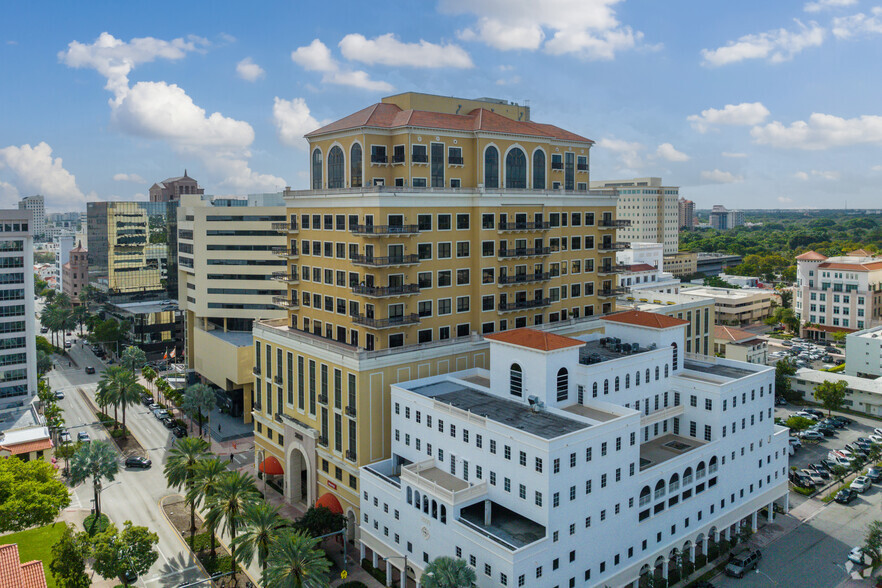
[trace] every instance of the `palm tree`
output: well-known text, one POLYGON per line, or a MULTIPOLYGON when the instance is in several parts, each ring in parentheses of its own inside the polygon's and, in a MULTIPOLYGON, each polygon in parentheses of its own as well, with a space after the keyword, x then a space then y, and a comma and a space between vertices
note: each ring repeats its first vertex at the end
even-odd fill
POLYGON ((60 292, 55 295, 53 299, 53 304, 60 308, 67 309, 71 308, 72 305, 70 296, 66 293, 60 292))
POLYGON ((112 372, 109 377, 112 382, 111 386, 116 390, 114 395, 118 405, 122 407, 123 438, 126 438, 127 433, 126 420, 126 406, 138 404, 144 391, 144 387, 138 383, 134 374, 130 371, 119 366, 112 366, 103 373, 102 377, 107 376, 108 372, 112 372))
POLYGON ((73 310, 73 316, 79 327, 80 334, 81 338, 83 334, 83 327, 87 320, 89 316, 89 312, 86 306, 82 305, 76 306, 73 310))
POLYGON ((75 315, 74 317, 73 311, 69 306, 67 307, 59 306, 59 315, 60 321, 59 326, 62 333, 62 338, 63 346, 66 342, 66 331, 75 329, 77 325, 75 315))
MULTIPOLYGON (((205 459, 210 453, 208 444, 201 438, 186 437, 177 441, 169 452, 164 471, 169 486, 180 489, 184 488, 188 491, 192 486, 195 464, 199 461, 205 459)), ((193 548, 193 539, 196 530, 195 517, 195 503, 189 500, 191 511, 191 527, 190 531, 191 549, 193 548)))
MULTIPOLYGON (((201 459, 194 464, 192 484, 186 495, 187 501, 198 507, 208 503, 214 495, 221 479, 227 472, 226 465, 220 459, 201 459)), ((215 558, 216 554, 215 532, 220 523, 216 516, 211 516, 214 511, 210 511, 205 519, 210 529, 211 558, 215 558)))
POLYGON ((214 392, 211 387, 205 384, 194 384, 185 389, 182 405, 183 410, 190 415, 196 415, 198 419, 200 435, 201 437, 203 430, 203 415, 208 415, 215 408, 216 402, 216 398, 214 392))
POLYGON ((52 340, 53 346, 57 344, 56 334, 61 327, 61 316, 59 308, 52 304, 47 304, 41 312, 40 319, 41 323, 44 327, 48 328, 52 335, 52 340))
MULTIPOLYGON (((96 389, 96 401, 105 413, 108 406, 114 406, 114 421, 117 421, 118 395, 119 390, 112 378, 113 369, 119 369, 118 366, 110 366, 103 372, 96 389)), ((116 422, 113 427, 116 428, 116 422)))
POLYGON ((274 544, 267 560, 267 564, 261 576, 261 583, 266 588, 326 588, 330 585, 328 575, 330 564, 323 551, 317 548, 319 541, 302 532, 290 532, 285 534, 274 544))
POLYGON ((280 535, 280 531, 286 526, 286 521, 281 517, 279 508, 263 501, 259 501, 246 507, 243 517, 244 528, 241 534, 232 542, 236 548, 239 561, 246 565, 250 565, 256 552, 257 558, 262 571, 266 571, 268 557, 271 546, 274 546, 280 535))
POLYGON ((447 556, 442 556, 435 559, 426 566, 420 581, 422 585, 428 588, 466 588, 472 586, 476 581, 476 575, 474 570, 470 568, 465 560, 452 558, 447 556))
POLYGON ((153 384, 157 377, 156 371, 149 366, 144 366, 141 370, 141 375, 148 383, 152 390, 153 384))
POLYGON ((218 483, 214 493, 207 502, 209 509, 206 519, 212 519, 222 524, 222 529, 229 533, 231 540, 231 552, 232 560, 231 570, 235 579, 236 565, 236 551, 235 542, 238 529, 243 523, 244 514, 246 507, 260 498, 252 476, 238 472, 227 472, 218 483))
POLYGON ((72 457, 70 466, 72 483, 76 485, 84 481, 88 478, 92 478, 96 515, 100 516, 100 493, 103 480, 113 481, 119 468, 116 453, 107 441, 93 441, 81 445, 72 457))
POLYGON ((147 360, 145 352, 136 346, 127 346, 124 350, 121 356, 120 363, 130 369, 132 373, 137 374, 137 370, 141 368, 146 364, 147 360))

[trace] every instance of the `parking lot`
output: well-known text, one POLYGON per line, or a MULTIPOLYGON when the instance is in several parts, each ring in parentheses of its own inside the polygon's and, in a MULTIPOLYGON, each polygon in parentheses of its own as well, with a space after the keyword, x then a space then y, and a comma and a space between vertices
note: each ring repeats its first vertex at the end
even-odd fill
POLYGON ((768 352, 767 365, 774 365, 781 359, 790 358, 800 362, 797 367, 806 367, 814 369, 822 369, 831 367, 844 360, 844 351, 835 347, 818 344, 804 343, 797 342, 790 345, 784 345, 782 340, 768 337, 768 352), (793 353, 794 347, 801 348, 804 353, 802 358, 793 353), (813 352, 816 358, 806 357, 813 352))

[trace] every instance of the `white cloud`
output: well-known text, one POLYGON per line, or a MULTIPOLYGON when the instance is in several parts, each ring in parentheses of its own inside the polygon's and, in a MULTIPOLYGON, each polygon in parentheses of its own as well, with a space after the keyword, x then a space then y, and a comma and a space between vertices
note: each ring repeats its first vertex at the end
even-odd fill
POLYGON ((629 169, 636 170, 640 168, 644 165, 640 152, 644 149, 644 145, 638 142, 630 142, 618 139, 610 138, 601 138, 596 145, 602 149, 606 149, 618 155, 619 160, 623 166, 629 169))
POLYGON ((147 182, 141 176, 137 174, 118 173, 113 176, 113 181, 123 181, 127 182, 140 183, 142 184, 147 182))
POLYGON ((658 146, 656 153, 657 156, 671 162, 684 162, 690 159, 688 155, 675 149, 671 143, 663 143, 658 146))
POLYGON ((785 204, 793 203, 793 199, 789 197, 780 196, 777 198, 778 202, 785 204))
POLYGON ((807 25, 797 20, 797 31, 790 31, 783 28, 762 33, 742 36, 736 41, 730 42, 725 46, 713 50, 703 49, 701 53, 704 59, 703 65, 716 67, 751 59, 765 59, 772 63, 778 63, 790 60, 797 54, 807 48, 819 46, 823 43, 826 31, 815 22, 811 22, 807 25))
POLYGON ((17 188, 11 184, 0 180, 0 207, 7 208, 13 208, 17 206, 17 201, 20 197, 20 195, 17 188))
POLYGON ((369 40, 361 34, 348 34, 339 43, 342 54, 347 60, 357 61, 371 65, 379 64, 397 67, 438 68, 446 67, 457 68, 472 68, 474 65, 468 53, 458 45, 450 44, 434 44, 421 39, 418 43, 405 43, 400 41, 391 32, 369 40))
POLYGON ((265 76, 265 70, 257 64, 253 62, 252 58, 248 57, 238 62, 236 68, 237 75, 242 79, 250 82, 254 82, 265 76))
POLYGON ((787 126, 775 121, 764 126, 756 126, 751 129, 751 135, 757 143, 770 145, 774 147, 810 150, 819 150, 835 147, 869 144, 882 144, 882 116, 874 115, 865 115, 855 118, 847 119, 828 114, 812 113, 808 121, 796 121, 787 126))
POLYGON ((882 165, 875 165, 871 166, 871 171, 879 172, 882 171, 882 165))
POLYGON ((501 78, 496 80, 496 85, 502 86, 507 85, 512 85, 517 84, 521 82, 521 76, 516 75, 509 78, 501 78))
POLYGON ((710 108, 702 111, 700 115, 691 115, 687 117, 693 128, 702 133, 717 125, 757 125, 764 121, 771 112, 760 102, 748 103, 744 102, 736 105, 728 104, 721 109, 710 108))
POLYGON ((722 152, 721 156, 729 158, 746 158, 747 154, 746 153, 734 152, 722 152))
POLYGON ((840 180, 840 173, 836 171, 831 171, 811 170, 810 173, 799 171, 794 174, 794 178, 802 181, 806 181, 812 177, 831 181, 840 180))
POLYGON ((711 171, 702 171, 701 174, 702 179, 715 183, 738 183, 743 181, 743 177, 739 175, 735 175, 730 172, 715 169, 711 171))
POLYGON ((875 7, 871 9, 872 16, 868 16, 864 13, 860 13, 846 17, 838 17, 833 19, 832 32, 838 38, 844 39, 863 34, 865 35, 882 33, 882 7, 875 7))
POLYGON ((807 12, 819 12, 826 9, 832 9, 852 6, 858 3, 857 0, 818 0, 806 3, 803 8, 807 12))
POLYGON ((622 0, 442 0, 439 7, 442 11, 455 14, 471 14, 477 18, 474 24, 458 33, 460 38, 467 41, 479 41, 499 50, 537 50, 541 48, 552 55, 571 54, 587 59, 613 59, 617 52, 635 47, 642 40, 643 34, 619 23, 613 7, 622 0))
POLYGON ((169 41, 162 40, 151 37, 135 38, 127 43, 106 32, 102 32, 94 43, 88 45, 75 41, 70 42, 67 50, 58 53, 59 60, 72 68, 93 68, 107 79, 106 89, 113 93, 116 100, 120 100, 128 91, 128 75, 137 65, 154 61, 158 58, 170 60, 178 60, 184 58, 188 52, 197 51, 208 45, 208 41, 199 37, 191 36, 186 39, 180 38, 169 41))
POLYGON ((47 208, 58 208, 84 204, 85 196, 77 186, 75 176, 64 168, 62 158, 52 158, 52 149, 45 141, 33 146, 27 144, 20 146, 10 146, 0 149, 0 170, 8 170, 14 178, 12 183, 1 182, 4 192, 11 193, 15 190, 26 193, 41 194, 46 198, 47 208))
POLYGON ((309 45, 298 48, 291 53, 291 59, 306 70, 323 72, 322 82, 326 83, 351 86, 373 91, 390 91, 395 88, 386 82, 371 80, 368 74, 363 71, 344 70, 332 56, 328 47, 318 39, 314 39, 309 45))
POLYGON ((279 138, 282 143, 305 150, 309 144, 303 136, 307 133, 317 129, 321 126, 320 122, 310 114, 310 109, 303 98, 296 98, 288 100, 274 97, 273 116, 274 123, 278 130, 279 138))

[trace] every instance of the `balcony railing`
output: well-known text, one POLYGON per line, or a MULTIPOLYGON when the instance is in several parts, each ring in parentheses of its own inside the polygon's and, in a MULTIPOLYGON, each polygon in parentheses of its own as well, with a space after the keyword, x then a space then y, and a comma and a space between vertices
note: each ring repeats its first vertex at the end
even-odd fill
POLYGON ((359 295, 378 298, 383 297, 403 296, 417 294, 421 291, 418 284, 404 284, 397 286, 391 286, 383 287, 358 285, 352 288, 353 293, 359 295))
POLYGON ((551 169, 554 170, 563 170, 564 167, 563 162, 552 162, 551 165, 551 169))
POLYGON ((361 315, 351 315, 353 323, 375 329, 383 329, 416 324, 421 321, 417 313, 410 314, 385 318, 374 318, 361 315))
POLYGON ((415 224, 410 225, 355 225, 350 228, 351 232, 356 235, 371 236, 387 236, 410 235, 414 235, 419 233, 419 226, 415 224))
POLYGON ((323 435, 319 436, 317 440, 319 445, 323 447, 328 447, 328 440, 327 436, 323 435))
POLYGON ((550 272, 537 272, 530 274, 517 274, 498 277, 498 285, 504 285, 521 284, 542 281, 546 281, 550 279, 550 272))
POLYGON ((295 257, 299 255, 296 247, 291 248, 279 246, 272 248, 272 253, 278 256, 283 257, 295 257))
POLYGON ((357 461, 357 455, 355 451, 350 450, 346 450, 345 456, 347 460, 353 461, 353 462, 357 461))
POLYGON ((612 297, 622 295, 626 293, 628 289, 621 287, 613 287, 609 288, 602 288, 597 290, 597 296, 602 297, 612 297))
POLYGON ((299 282, 299 272, 273 272, 271 276, 273 280, 278 281, 291 283, 295 282, 299 282))
POLYGON ((545 230, 550 229, 551 223, 549 222, 500 222, 498 225, 498 231, 522 231, 545 230))
POLYGON ((373 164, 387 164, 388 162, 388 157, 385 155, 371 155, 370 162, 373 164))
POLYGON ((295 220, 291 222, 272 222, 272 229, 281 232, 298 232, 298 224, 295 220))
POLYGON ((274 376, 274 382, 279 385, 280 385, 283 383, 283 379, 281 375, 278 375, 274 376))
POLYGON ((402 155, 393 155, 392 158, 392 162, 393 164, 400 163, 404 163, 406 159, 404 154, 400 154, 402 155))
POLYGON ((354 406, 349 405, 345 407, 345 413, 347 416, 354 417, 357 415, 356 407, 354 406))
POLYGON ((602 242, 598 247, 599 252, 604 252, 621 251, 627 249, 631 244, 627 242, 602 242))
POLYGON ((272 302, 275 305, 284 308, 295 308, 299 307, 299 301, 296 299, 289 299, 285 297, 273 297, 272 302))
POLYGON ((545 256, 550 254, 550 247, 539 247, 537 248, 522 248, 504 249, 500 248, 498 252, 498 257, 502 258, 519 257, 524 257, 545 256))
POLYGON ((258 366, 254 366, 252 369, 252 371, 253 375, 260 376, 261 374, 261 368, 258 366))
POLYGON ((627 267, 623 265, 602 265, 598 267, 597 273, 601 275, 608 274, 617 274, 624 273, 628 271, 627 267))
POLYGON ((328 395, 325 393, 322 393, 318 394, 317 399, 318 403, 327 406, 328 402, 328 395))
POLYGON ((633 221, 626 219, 602 219, 598 222, 598 226, 602 228, 615 228, 630 227, 633 221))
POLYGON ((428 156, 425 154, 418 154, 414 153, 412 156, 412 162, 415 163, 421 163, 423 164, 428 163, 428 156))
POLYGON ((354 255, 351 262, 355 265, 374 267, 384 267, 419 264, 419 259, 417 254, 383 257, 377 257, 362 255, 354 255))
POLYGON ((499 303, 497 309, 500 312, 507 312, 544 307, 549 306, 551 302, 550 298, 541 298, 543 299, 538 299, 518 301, 503 303, 499 303))
POLYGON ((589 164, 585 163, 580 163, 578 164, 577 165, 577 170, 580 171, 589 171, 589 164))
POLYGON ((448 157, 448 164, 451 165, 464 165, 464 161, 463 157, 459 157, 452 156, 448 157))

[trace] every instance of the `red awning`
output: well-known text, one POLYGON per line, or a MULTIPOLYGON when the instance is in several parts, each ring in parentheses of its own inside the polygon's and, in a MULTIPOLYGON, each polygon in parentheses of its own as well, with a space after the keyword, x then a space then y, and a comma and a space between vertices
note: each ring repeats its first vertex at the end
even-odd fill
POLYGON ((343 509, 338 499, 333 494, 327 493, 319 497, 315 505, 317 507, 324 507, 329 509, 333 514, 343 514, 343 509))
POLYGON ((270 475, 282 475, 284 472, 282 467, 277 458, 273 456, 269 456, 260 464, 259 469, 260 472, 270 475))

